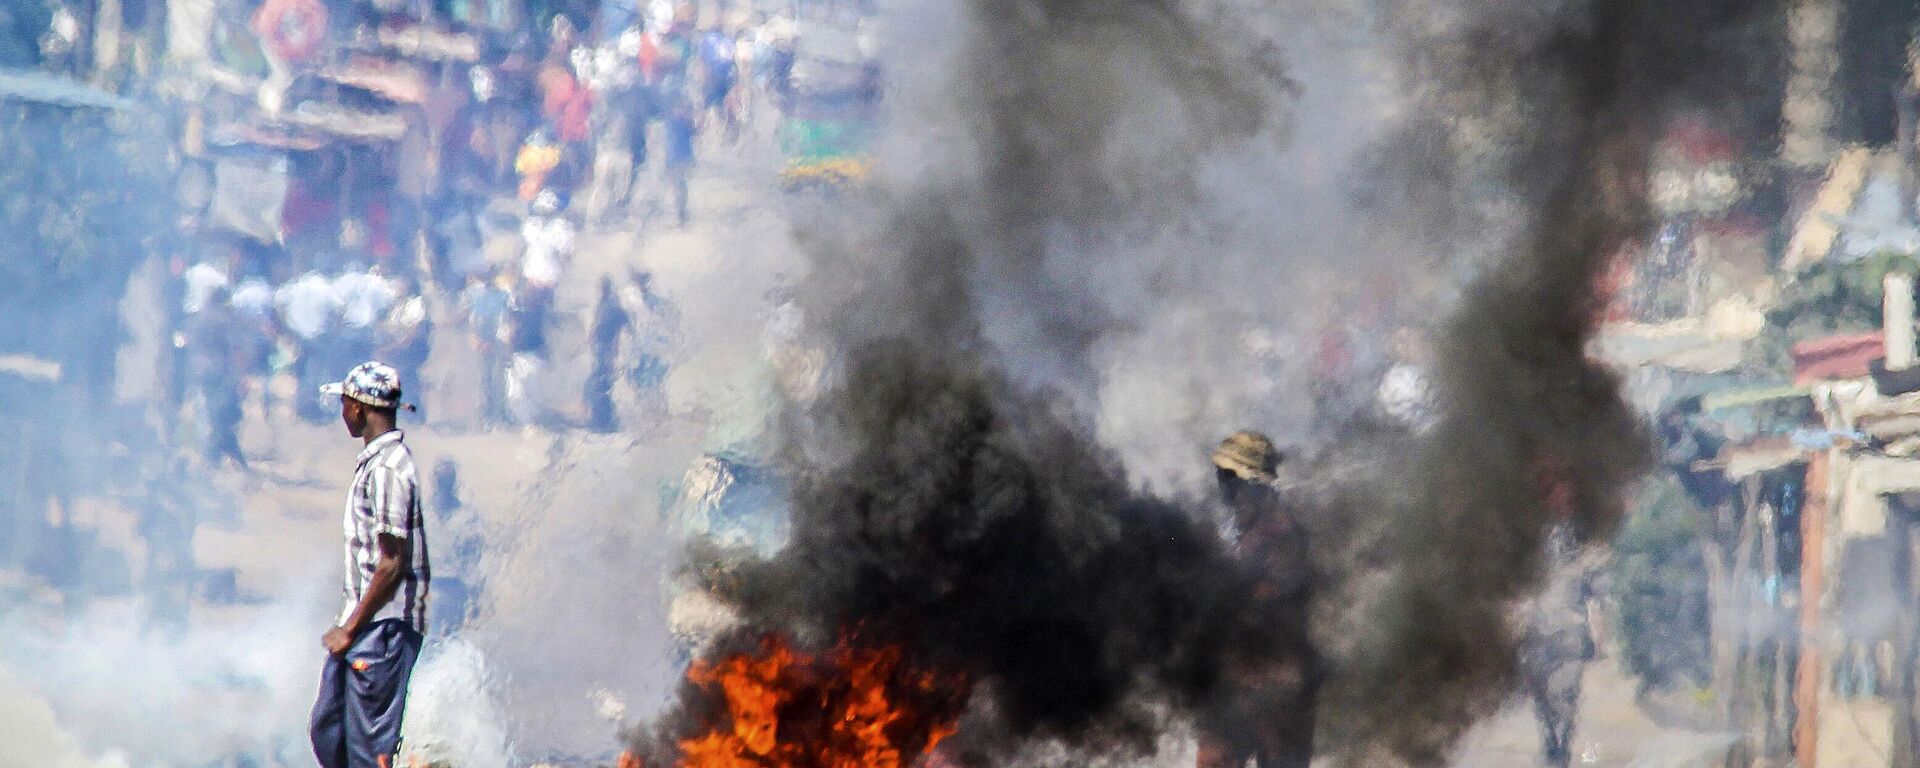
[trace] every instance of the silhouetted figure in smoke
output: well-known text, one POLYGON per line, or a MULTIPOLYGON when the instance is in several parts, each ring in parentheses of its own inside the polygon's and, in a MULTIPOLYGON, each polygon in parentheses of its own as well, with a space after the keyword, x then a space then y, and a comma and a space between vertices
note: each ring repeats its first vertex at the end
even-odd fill
POLYGON ((147 471, 149 502, 140 506, 135 531, 146 549, 141 588, 145 594, 147 617, 142 627, 142 637, 153 631, 165 637, 178 638, 187 632, 195 576, 198 570, 192 544, 197 521, 200 497, 185 487, 190 471, 184 458, 175 458, 147 471))
POLYGON ((513 422, 524 426, 541 422, 548 414, 546 407, 539 397, 548 365, 549 345, 548 330, 553 291, 528 284, 523 275, 510 291, 504 325, 508 359, 505 382, 506 407, 513 422))
POLYGON ((1571 746, 1585 666, 1597 653, 1586 608, 1593 593, 1594 571, 1580 557, 1581 552, 1567 526, 1560 526, 1548 538, 1546 585, 1530 604, 1521 645, 1521 671, 1524 687, 1543 729, 1543 752, 1547 765, 1560 768, 1570 765, 1571 746))
POLYGON ((479 590, 478 580, 481 542, 478 533, 478 521, 462 500, 458 466, 452 459, 442 458, 436 463, 431 476, 432 493, 430 499, 436 522, 436 559, 429 622, 448 634, 457 633, 471 616, 479 590))
POLYGON ((461 302, 467 313, 467 324, 471 344, 479 355, 480 387, 482 395, 482 424, 489 427, 505 424, 511 420, 506 406, 505 381, 509 357, 506 335, 506 318, 512 299, 510 277, 490 271, 486 274, 469 277, 469 285, 461 295, 461 302))
POLYGON ((652 275, 646 271, 633 270, 627 285, 618 288, 623 307, 630 321, 633 334, 630 351, 631 362, 626 371, 626 377, 645 420, 657 421, 666 415, 667 409, 664 381, 669 371, 669 356, 675 343, 679 316, 674 303, 653 288, 652 275))
POLYGON ((587 380, 584 395, 587 412, 587 426, 592 431, 606 433, 617 431, 619 426, 612 396, 612 391, 617 377, 615 369, 618 362, 619 343, 626 330, 632 325, 632 319, 622 305, 611 277, 603 277, 600 284, 600 293, 590 332, 592 368, 587 380))
POLYGON ((1273 660, 1234 663, 1227 691, 1202 717, 1198 768, 1243 768, 1251 759, 1258 768, 1306 768, 1312 759, 1315 701, 1321 677, 1319 657, 1312 644, 1308 623, 1314 584, 1308 537, 1295 512, 1285 505, 1275 484, 1281 455, 1266 435, 1244 430, 1227 437, 1212 455, 1223 501, 1231 514, 1230 533, 1236 554, 1252 569, 1258 581, 1251 610, 1273 625, 1280 651, 1273 660))
POLYGON ((244 470, 247 463, 238 441, 238 430, 242 415, 241 394, 234 364, 240 352, 235 348, 244 330, 229 304, 229 296, 226 288, 216 288, 203 308, 189 317, 187 325, 195 387, 199 391, 208 433, 203 455, 209 464, 216 465, 227 458, 244 470))
POLYGON ((690 221, 688 185, 695 159, 695 143, 697 124, 695 107, 685 99, 677 99, 665 110, 663 123, 665 128, 664 169, 677 226, 684 228, 690 221))

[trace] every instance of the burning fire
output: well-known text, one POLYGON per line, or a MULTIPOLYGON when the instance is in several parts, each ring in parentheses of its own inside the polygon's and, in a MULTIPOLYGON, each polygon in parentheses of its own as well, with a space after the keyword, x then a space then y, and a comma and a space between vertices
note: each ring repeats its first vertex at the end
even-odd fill
POLYGON ((823 655, 796 649, 782 636, 763 637, 757 651, 695 661, 686 677, 714 706, 701 733, 679 740, 679 768, 911 768, 953 732, 969 688, 962 677, 919 669, 904 661, 900 647, 867 647, 845 639, 823 655))

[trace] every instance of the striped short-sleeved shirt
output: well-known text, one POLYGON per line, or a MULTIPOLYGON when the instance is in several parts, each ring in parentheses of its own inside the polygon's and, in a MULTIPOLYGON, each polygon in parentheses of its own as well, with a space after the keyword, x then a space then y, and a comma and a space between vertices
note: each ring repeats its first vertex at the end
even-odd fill
POLYGON ((368 620, 402 619, 424 636, 430 578, 428 546, 416 465, 401 430, 395 429, 370 441, 358 456, 356 472, 345 509, 345 605, 340 621, 344 624, 370 585, 380 556, 378 536, 385 533, 405 540, 410 557, 393 598, 368 620))

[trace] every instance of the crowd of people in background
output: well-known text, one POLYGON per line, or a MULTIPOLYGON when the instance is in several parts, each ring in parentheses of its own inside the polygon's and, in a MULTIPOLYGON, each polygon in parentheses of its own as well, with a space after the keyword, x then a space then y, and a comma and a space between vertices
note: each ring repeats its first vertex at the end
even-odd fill
MULTIPOLYGON (((527 221, 528 235, 524 259, 468 276, 461 291, 441 297, 437 313, 421 282, 409 274, 389 275, 380 266, 352 260, 333 270, 314 268, 276 286, 255 273, 235 278, 236 266, 203 259, 181 270, 177 330, 172 339, 177 372, 173 404, 196 408, 206 432, 203 444, 206 461, 248 466, 238 438, 245 399, 257 392, 262 412, 271 416, 284 404, 296 417, 321 425, 337 416, 321 399, 302 396, 355 362, 375 358, 393 365, 408 382, 431 382, 422 372, 433 352, 436 322, 451 322, 462 329, 476 356, 481 425, 488 427, 562 423, 540 401, 541 374, 549 364, 551 312, 571 236, 540 239, 534 233, 567 231, 549 203, 537 202, 527 221), (297 383, 289 403, 278 403, 270 379, 285 373, 297 383)), ((602 277, 591 311, 588 341, 592 370, 584 394, 585 426, 604 433, 619 429, 611 395, 618 381, 630 382, 637 394, 657 400, 674 318, 665 299, 654 291, 649 273, 636 269, 623 278, 602 277), (633 339, 623 355, 622 340, 633 339)))
MULTIPOLYGON (((361 145, 291 155, 278 235, 268 240, 233 236, 209 225, 214 215, 188 216, 169 273, 173 280, 171 404, 197 417, 206 461, 248 466, 238 435, 251 396, 270 420, 283 410, 316 424, 333 418, 328 408, 303 394, 361 360, 379 359, 394 365, 432 414, 436 378, 425 374, 436 340, 464 336, 477 363, 448 375, 473 376, 479 426, 578 426, 604 432, 621 429, 613 392, 629 386, 646 414, 664 413, 658 391, 666 372, 674 312, 643 269, 617 264, 582 308, 571 308, 567 319, 586 329, 590 366, 578 407, 555 408, 546 394, 557 293, 568 280, 584 226, 619 229, 640 237, 655 227, 687 227, 693 219, 689 188, 700 146, 727 147, 741 141, 751 110, 778 107, 792 91, 795 25, 781 15, 721 8, 716 13, 671 0, 608 0, 586 13, 528 14, 541 26, 473 62, 442 61, 426 68, 427 91, 398 141, 371 149, 361 145), (294 380, 290 402, 276 401, 276 376, 294 380)), ((285 97, 291 103, 320 94, 297 77, 285 97)), ((335 30, 382 22, 377 18, 329 19, 335 30)), ((264 0, 259 15, 295 0, 264 0)))

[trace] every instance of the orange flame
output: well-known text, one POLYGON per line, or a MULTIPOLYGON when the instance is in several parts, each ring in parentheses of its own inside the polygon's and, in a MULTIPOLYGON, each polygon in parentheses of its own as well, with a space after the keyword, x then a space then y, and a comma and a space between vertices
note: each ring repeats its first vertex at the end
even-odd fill
POLYGON ((718 706, 705 731, 679 741, 680 768, 910 768, 952 732, 968 688, 961 678, 912 668, 897 647, 868 648, 844 640, 830 652, 818 655, 796 650, 783 638, 768 635, 755 653, 694 662, 686 678, 718 706))

